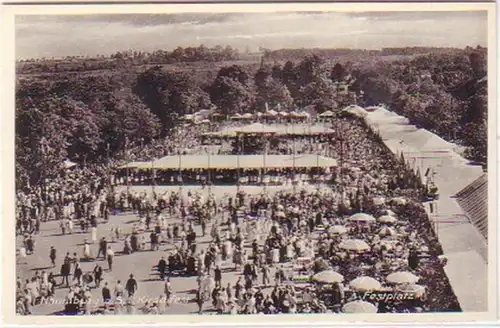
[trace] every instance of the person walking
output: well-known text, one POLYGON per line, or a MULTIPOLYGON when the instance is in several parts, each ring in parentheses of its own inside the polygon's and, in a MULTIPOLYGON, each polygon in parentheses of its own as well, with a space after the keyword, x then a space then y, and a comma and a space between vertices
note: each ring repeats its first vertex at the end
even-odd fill
POLYGON ((81 268, 79 263, 77 263, 75 268, 73 276, 73 280, 77 282, 77 284, 82 284, 82 278, 83 272, 81 268))
MULTIPOLYGON (((121 300, 122 297, 124 293, 124 289, 122 285, 120 280, 118 280, 114 290, 115 298, 117 300, 121 300)), ((120 304, 121 304, 121 302, 117 302, 120 304)))
POLYGON ((63 278, 61 284, 64 284, 65 281, 66 283, 67 288, 69 285, 69 278, 71 270, 71 265, 72 259, 69 252, 68 252, 65 258, 61 268, 61 274, 63 278))
POLYGON ((102 289, 102 294, 103 302, 106 304, 110 302, 111 302, 111 294, 110 290, 108 286, 108 285, 107 281, 102 289))
POLYGON ((98 264, 97 263, 93 270, 95 285, 96 283, 96 288, 98 288, 100 287, 100 283, 102 280, 102 276, 103 272, 102 267, 98 264))
POLYGON ((106 257, 107 243, 107 241, 105 237, 102 237, 99 243, 99 248, 98 252, 96 256, 96 259, 102 254, 103 257, 106 257))
POLYGON ((217 266, 214 271, 214 275, 215 283, 216 287, 222 287, 222 272, 219 266, 217 266))
POLYGON ((264 287, 268 286, 271 282, 270 277, 270 269, 268 265, 266 264, 264 264, 261 269, 262 273, 262 283, 264 287))
POLYGON ((164 280, 167 267, 167 264, 165 258, 164 259, 163 255, 158 263, 157 269, 160 274, 160 278, 162 281, 164 280))
POLYGON ((97 228, 96 226, 92 226, 91 231, 91 243, 93 244, 97 242, 97 228))
POLYGON ((164 288, 164 292, 166 297, 166 302, 169 302, 171 298, 172 294, 172 285, 171 287, 170 279, 167 277, 165 280, 164 288))
POLYGON ((53 268, 57 265, 55 264, 56 258, 56 250, 53 245, 52 247, 51 245, 50 250, 49 257, 51 261, 52 268, 53 268))
POLYGON ((112 271, 112 267, 114 256, 114 252, 111 248, 111 246, 108 246, 107 253, 106 252, 107 258, 107 259, 109 271, 110 272, 112 271))
POLYGON ((128 293, 128 298, 133 297, 136 292, 138 288, 137 282, 134 277, 133 274, 130 274, 129 278, 126 283, 126 289, 128 293))

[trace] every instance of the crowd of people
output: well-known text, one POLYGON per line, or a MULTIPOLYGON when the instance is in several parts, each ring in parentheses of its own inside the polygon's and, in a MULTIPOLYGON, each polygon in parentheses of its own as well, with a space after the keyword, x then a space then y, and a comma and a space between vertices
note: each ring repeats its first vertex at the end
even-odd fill
MULTIPOLYGON (((336 139, 327 147, 329 156, 344 158, 340 166, 331 172, 331 179, 316 190, 299 189, 252 195, 240 191, 220 198, 213 194, 206 198, 195 191, 189 192, 187 198, 174 191, 153 194, 109 186, 120 182, 111 183, 105 167, 92 172, 88 169, 76 169, 51 182, 45 196, 47 200, 43 204, 40 190, 18 194, 18 233, 25 237, 19 252, 19 262, 24 263, 35 250, 34 241, 44 220, 60 220, 61 234, 70 234, 77 229, 90 235, 82 246, 81 254, 65 255, 59 273, 38 272, 30 279, 18 278, 18 313, 27 314, 44 298, 53 297, 55 285, 68 287, 67 302, 63 313, 138 313, 161 314, 167 311, 168 306, 180 300, 171 284, 179 276, 190 276, 197 280, 198 287, 187 302, 197 303, 199 313, 208 311, 236 314, 252 314, 348 312, 346 306, 354 302, 372 304, 376 312, 419 312, 457 309, 457 303, 442 269, 445 260, 419 197, 423 183, 404 163, 390 153, 375 135, 360 120, 346 118, 333 127, 342 129, 342 140, 336 139), (105 270, 112 271, 115 252, 123 256, 146 251, 159 252, 153 271, 164 291, 157 300, 139 304, 133 300, 139 286, 133 273, 123 286, 118 280, 113 288, 107 281, 102 287, 103 270, 98 261, 107 261, 105 270), (98 225, 119 212, 137 215, 137 220, 129 226, 112 226, 107 234, 98 225), (367 299, 365 293, 374 291, 414 295, 403 300, 367 299), (92 308, 92 289, 99 289, 106 302, 104 307, 92 308), (82 272, 80 261, 97 262, 92 272, 82 272), (353 282, 360 277, 371 278, 372 287, 361 287, 353 282), (226 277, 242 274, 234 285, 226 281, 226 277), (394 272, 404 276, 408 281, 389 279, 394 272), (328 280, 317 278, 323 272, 333 272, 328 280), (58 283, 56 276, 63 277, 58 283)), ((201 135, 200 126, 193 126, 169 141, 140 150, 133 160, 151 160, 151 156, 160 157, 181 148, 200 149, 199 140, 188 136, 201 135)), ((58 250, 51 248, 49 256, 52 268, 56 266, 58 250)))

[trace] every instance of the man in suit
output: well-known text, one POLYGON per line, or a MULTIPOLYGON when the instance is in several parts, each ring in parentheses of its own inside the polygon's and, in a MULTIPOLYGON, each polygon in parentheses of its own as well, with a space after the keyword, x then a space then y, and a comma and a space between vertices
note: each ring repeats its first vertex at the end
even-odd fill
POLYGON ((162 256, 159 262, 157 267, 158 271, 160 274, 160 278, 162 281, 164 280, 167 267, 167 264, 165 258, 162 256))
POLYGON ((100 287, 100 283, 102 280, 102 276, 103 272, 102 267, 98 264, 97 263, 93 271, 94 275, 95 285, 96 283, 96 288, 98 288, 100 287))
POLYGON ((55 264, 56 258, 56 250, 53 245, 52 247, 51 245, 49 257, 50 258, 52 267, 54 267, 57 265, 55 264))
POLYGON ((102 295, 104 303, 109 303, 111 300, 111 294, 110 290, 108 286, 108 285, 107 281, 102 289, 102 295))
POLYGON ((133 274, 130 274, 130 276, 126 283, 126 285, 125 287, 128 293, 128 297, 133 297, 138 288, 137 282, 134 277, 133 274))

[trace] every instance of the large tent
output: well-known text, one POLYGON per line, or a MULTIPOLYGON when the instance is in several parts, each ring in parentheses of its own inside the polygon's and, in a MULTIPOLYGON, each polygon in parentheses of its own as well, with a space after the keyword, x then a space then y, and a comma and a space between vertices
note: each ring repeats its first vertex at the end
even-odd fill
MULTIPOLYGON (((297 155, 295 156, 283 155, 211 155, 188 155, 166 156, 152 162, 137 162, 129 163, 128 168, 169 170, 221 169, 260 169, 264 168, 271 169, 296 168, 329 168, 338 166, 336 159, 315 155, 297 155)), ((123 165, 119 168, 125 168, 127 165, 123 165)))

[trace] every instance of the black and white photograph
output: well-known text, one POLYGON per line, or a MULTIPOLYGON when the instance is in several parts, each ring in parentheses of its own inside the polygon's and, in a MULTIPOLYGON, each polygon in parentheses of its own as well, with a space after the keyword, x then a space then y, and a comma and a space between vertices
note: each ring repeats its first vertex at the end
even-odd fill
POLYGON ((491 218, 491 155, 491 97, 491 16, 488 10, 452 10, 359 11, 305 10, 149 13, 38 14, 15 15, 15 97, 13 113, 15 125, 15 188, 11 231, 5 232, 15 256, 15 274, 4 282, 16 292, 4 301, 20 316, 171 315, 261 315, 268 317, 290 314, 330 315, 338 320, 354 320, 358 315, 407 314, 417 321, 425 314, 487 313, 492 310, 491 252, 496 236, 491 218))

